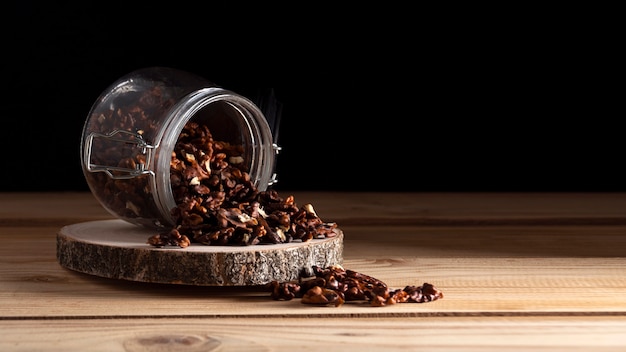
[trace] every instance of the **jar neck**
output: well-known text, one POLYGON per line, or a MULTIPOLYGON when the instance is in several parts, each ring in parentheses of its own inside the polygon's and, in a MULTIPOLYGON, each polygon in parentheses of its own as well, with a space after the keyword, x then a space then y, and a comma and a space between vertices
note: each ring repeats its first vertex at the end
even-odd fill
POLYGON ((225 141, 234 145, 241 145, 244 151, 244 158, 251 180, 258 190, 263 191, 274 182, 274 171, 275 157, 279 148, 274 144, 271 130, 263 114, 255 104, 246 98, 225 89, 214 87, 208 87, 191 92, 172 107, 165 120, 163 127, 155 140, 159 141, 156 149, 157 154, 154 158, 154 181, 152 190, 163 217, 170 224, 161 224, 165 226, 175 224, 170 211, 177 206, 173 192, 171 181, 171 167, 172 155, 179 137, 186 124, 191 121, 208 126, 214 140, 225 141))

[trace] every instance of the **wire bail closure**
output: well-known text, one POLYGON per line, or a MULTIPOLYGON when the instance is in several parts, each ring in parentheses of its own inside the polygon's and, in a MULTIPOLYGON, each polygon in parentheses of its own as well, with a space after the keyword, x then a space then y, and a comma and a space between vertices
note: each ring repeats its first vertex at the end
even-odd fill
MULTIPOLYGON (((147 165, 151 165, 152 156, 152 152, 156 147, 146 142, 141 134, 123 130, 116 130, 106 134, 91 132, 86 139, 85 146, 85 153, 84 158, 86 169, 90 172, 103 172, 113 179, 129 179, 148 174, 155 175, 152 170, 146 169, 147 165), (132 151, 138 149, 139 154, 145 155, 145 162, 138 162, 137 157, 137 153, 129 154, 127 157, 131 158, 135 163, 135 168, 129 168, 117 166, 100 165, 91 161, 93 143, 96 138, 103 143, 121 143, 129 146, 132 151)), ((121 154, 119 160, 124 160, 121 154)))

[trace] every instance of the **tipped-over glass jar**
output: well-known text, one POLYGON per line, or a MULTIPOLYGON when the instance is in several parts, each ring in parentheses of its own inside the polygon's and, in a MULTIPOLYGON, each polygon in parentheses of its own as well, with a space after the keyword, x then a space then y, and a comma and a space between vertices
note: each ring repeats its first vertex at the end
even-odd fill
POLYGON ((199 185, 197 172, 205 175, 210 162, 231 163, 249 175, 249 181, 261 192, 275 182, 274 165, 279 148, 276 144, 266 117, 256 104, 244 97, 188 72, 164 67, 149 67, 132 72, 118 79, 103 92, 93 105, 84 125, 81 144, 82 168, 91 191, 99 202, 113 215, 128 222, 153 228, 166 228, 174 225, 172 211, 177 205, 176 186, 184 176, 191 185, 199 185), (173 171, 178 160, 183 160, 196 168, 188 168, 185 175, 173 171), (200 130, 191 137, 188 132, 191 125, 200 130))

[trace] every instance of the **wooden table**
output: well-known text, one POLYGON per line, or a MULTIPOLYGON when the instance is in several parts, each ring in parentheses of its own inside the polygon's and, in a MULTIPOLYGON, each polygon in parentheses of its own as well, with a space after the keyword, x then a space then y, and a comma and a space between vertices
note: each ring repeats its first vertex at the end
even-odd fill
POLYGON ((312 203, 322 220, 336 222, 344 232, 344 267, 376 277, 394 288, 431 283, 444 292, 444 299, 426 303, 405 303, 375 308, 363 302, 348 302, 338 307, 305 305, 298 299, 276 302, 260 287, 216 287, 156 284, 101 278, 60 267, 56 257, 56 235, 63 226, 86 221, 113 219, 89 193, 0 193, 0 350, 117 351, 187 350, 198 351, 297 351, 301 350, 396 351, 418 350, 439 351, 541 351, 545 350, 582 351, 626 351, 626 193, 344 193, 280 192, 294 194, 297 204, 312 203))

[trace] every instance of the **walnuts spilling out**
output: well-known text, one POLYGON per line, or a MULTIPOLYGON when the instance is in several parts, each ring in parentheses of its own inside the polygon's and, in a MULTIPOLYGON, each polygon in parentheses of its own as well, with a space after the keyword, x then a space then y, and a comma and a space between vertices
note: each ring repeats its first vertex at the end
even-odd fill
POLYGON ((282 199, 275 190, 259 191, 252 181, 242 162, 243 148, 221 141, 215 141, 206 125, 201 125, 195 122, 189 122, 183 129, 175 146, 170 165, 170 177, 174 196, 177 206, 171 211, 177 225, 171 230, 153 235, 148 240, 149 244, 156 247, 171 246, 188 247, 192 242, 207 245, 249 245, 287 243, 294 240, 307 241, 317 238, 327 238, 336 236, 336 223, 326 223, 321 220, 311 204, 297 205, 292 195, 282 199))

